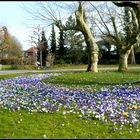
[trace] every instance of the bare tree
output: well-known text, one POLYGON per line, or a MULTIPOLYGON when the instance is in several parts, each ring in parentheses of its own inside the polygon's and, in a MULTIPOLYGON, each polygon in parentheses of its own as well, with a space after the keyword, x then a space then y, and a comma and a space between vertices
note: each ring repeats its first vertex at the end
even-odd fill
POLYGON ((130 31, 131 29, 130 35, 129 33, 129 38, 127 37, 125 37, 126 32, 122 31, 123 30, 119 27, 123 27, 124 21, 122 19, 122 15, 120 14, 114 9, 109 8, 107 4, 106 5, 107 11, 103 11, 103 9, 102 8, 102 12, 98 10, 95 6, 91 4, 96 10, 100 18, 100 21, 97 23, 95 22, 100 31, 101 31, 102 35, 111 39, 117 47, 119 51, 119 64, 118 71, 127 71, 127 63, 128 57, 132 48, 132 45, 136 43, 137 41, 137 39, 136 38, 139 32, 137 21, 134 11, 131 9, 129 9, 129 11, 131 15, 131 20, 132 24, 130 31), (105 21, 106 16, 108 16, 108 21, 105 21), (101 28, 100 29, 100 24, 103 27, 101 28), (118 26, 118 22, 119 20, 119 24, 118 26), (103 30, 102 28, 104 28, 104 32, 103 30), (102 15, 104 14, 105 16, 102 15), (112 29, 114 30, 111 30, 112 29))
POLYGON ((139 35, 138 33, 136 38, 140 43, 140 1, 126 1, 128 2, 122 1, 116 1, 114 2, 113 2, 116 6, 121 7, 129 7, 133 9, 137 19, 138 23, 139 35))
POLYGON ((117 1, 113 2, 114 4, 120 7, 131 7, 134 11, 136 15, 139 25, 139 31, 140 29, 140 1, 125 1, 127 2, 123 1, 117 1))
MULTIPOLYGON (((29 40, 37 49, 38 50, 40 51, 40 55, 39 53, 40 59, 40 67, 42 67, 42 51, 41 38, 41 34, 42 30, 39 24, 37 27, 36 26, 33 32, 33 34, 34 35, 30 36, 31 40, 29 40)), ((36 62, 37 60, 37 53, 36 55, 36 62)))
MULTIPOLYGON (((62 21, 67 20, 63 18, 59 15, 62 15, 58 12, 60 11, 55 10, 49 5, 50 3, 46 6, 46 8, 44 3, 41 3, 40 8, 40 13, 38 10, 36 18, 39 17, 40 20, 46 21, 50 21, 53 22, 49 24, 55 23, 54 24, 59 28, 60 31, 64 30, 62 31, 70 30, 74 30, 82 32, 83 35, 89 52, 88 59, 88 64, 87 71, 99 72, 98 71, 97 67, 98 61, 98 53, 99 49, 97 44, 96 43, 95 39, 92 34, 90 30, 89 26, 87 22, 87 18, 84 6, 85 4, 85 2, 79 1, 78 4, 78 9, 77 7, 74 13, 76 21, 76 24, 71 26, 72 27, 68 27, 63 24, 62 25, 62 21), (46 12, 45 13, 41 12, 41 10, 46 12)), ((62 4, 62 6, 66 6, 64 5, 62 4)), ((68 8, 70 6, 69 4, 68 8)), ((74 5, 75 7, 75 2, 74 5)))
POLYGON ((4 50, 8 48, 9 46, 10 48, 10 40, 9 42, 10 38, 7 27, 5 26, 4 25, 0 31, 1 33, 0 42, 1 40, 0 48, 1 58, 3 58, 3 54, 4 50))
POLYGON ((14 59, 18 58, 22 58, 23 55, 21 54, 23 54, 22 47, 21 43, 20 43, 16 37, 12 36, 11 35, 9 40, 10 44, 10 47, 9 47, 5 49, 5 53, 7 54, 7 58, 11 59, 12 58, 16 58, 14 59))

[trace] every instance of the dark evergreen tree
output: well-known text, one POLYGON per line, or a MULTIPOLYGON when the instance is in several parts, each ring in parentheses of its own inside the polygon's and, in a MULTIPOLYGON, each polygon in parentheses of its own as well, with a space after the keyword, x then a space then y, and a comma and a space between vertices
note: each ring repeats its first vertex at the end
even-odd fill
POLYGON ((37 51, 37 62, 40 62, 40 51, 38 46, 37 51))
POLYGON ((46 59, 48 52, 48 42, 45 36, 45 32, 43 30, 42 33, 41 39, 42 53, 42 66, 46 66, 46 59))
POLYGON ((45 36, 45 32, 43 30, 41 33, 41 40, 38 40, 37 55, 37 61, 40 62, 41 67, 42 66, 46 66, 46 60, 48 52, 48 42, 45 36))
POLYGON ((65 49, 64 44, 65 46, 64 41, 64 32, 61 30, 59 33, 59 41, 58 39, 59 46, 58 44, 59 47, 58 52, 59 58, 63 58, 64 52, 65 54, 65 49))
MULTIPOLYGON (((71 49, 73 50, 76 49, 82 50, 83 49, 83 45, 82 44, 84 41, 83 35, 79 32, 74 30, 68 30, 67 32, 66 30, 65 41, 65 42, 70 48, 71 49)), ((75 19, 70 16, 67 21, 66 23, 66 27, 70 27, 76 24, 75 21, 75 19)))
MULTIPOLYGON (((65 32, 65 43, 68 47, 67 48, 67 52, 65 56, 65 58, 66 56, 65 61, 69 63, 73 63, 77 64, 79 63, 83 63, 82 61, 85 54, 85 49, 84 51, 85 46, 83 44, 84 40, 83 36, 80 32, 73 30, 69 30, 65 32)), ((66 27, 70 27, 76 24, 75 21, 75 19, 71 16, 70 16, 67 21, 66 23, 66 27)))
POLYGON ((54 25, 52 25, 52 29, 51 38, 51 52, 55 54, 56 54, 56 36, 55 32, 54 25))

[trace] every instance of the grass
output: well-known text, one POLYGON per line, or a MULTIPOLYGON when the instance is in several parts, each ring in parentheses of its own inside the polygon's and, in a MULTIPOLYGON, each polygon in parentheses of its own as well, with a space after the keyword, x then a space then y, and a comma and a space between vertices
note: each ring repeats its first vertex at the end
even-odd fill
MULTIPOLYGON (((68 114, 64 115, 60 112, 48 113, 30 113, 25 110, 10 112, 6 109, 0 109, 0 138, 140 138, 140 134, 135 127, 132 130, 132 134, 129 130, 131 126, 125 126, 123 130, 120 129, 114 132, 112 129, 113 125, 112 123, 100 123, 98 120, 94 119, 91 120, 83 119, 80 120, 77 114, 68 114)), ((59 85, 70 87, 78 87, 82 88, 83 87, 88 86, 92 87, 95 91, 107 86, 119 83, 128 82, 140 81, 140 73, 139 69, 133 69, 125 73, 121 73, 114 71, 99 71, 98 73, 84 72, 67 72, 62 75, 43 80, 44 82, 59 85)), ((6 78, 10 78, 15 77, 21 75, 29 75, 33 73, 28 73, 26 74, 0 75, 0 79, 6 78)), ((140 85, 138 82, 137 85, 140 85)), ((140 126, 137 128, 140 129, 140 126)))
POLYGON ((111 85, 120 84, 124 82, 129 82, 140 81, 140 76, 139 78, 140 72, 140 71, 136 69, 137 70, 133 69, 134 70, 130 70, 127 72, 126 73, 122 72, 121 73, 116 71, 99 71, 98 73, 86 72, 76 72, 66 73, 62 75, 56 77, 52 77, 46 80, 43 80, 44 82, 49 83, 57 84, 59 85, 71 87, 71 86, 82 87, 88 86, 92 87, 94 91, 101 89, 103 87, 111 85))
POLYGON ((1 115, 0 116, 0 138, 139 138, 140 134, 135 130, 137 129, 133 129, 133 133, 130 133, 129 130, 128 126, 124 128, 123 132, 120 130, 113 132, 112 128, 113 124, 109 123, 107 124, 99 123, 97 120, 87 121, 83 119, 81 120, 78 118, 76 114, 68 114, 64 116, 58 112, 50 114, 46 113, 33 113, 31 114, 25 111, 20 111, 10 112, 6 110, 0 110, 1 115))
POLYGON ((2 65, 2 70, 27 70, 25 69, 29 70, 36 69, 35 65, 2 65))
MULTIPOLYGON (((87 69, 87 65, 82 65, 84 64, 79 65, 71 64, 64 64, 62 65, 55 65, 51 66, 48 68, 47 69, 52 70, 56 69, 58 70, 61 69, 59 70, 64 69, 85 69, 86 70, 87 69)), ((103 68, 114 67, 118 68, 118 65, 98 65, 98 68, 103 68)), ((128 67, 140 66, 139 64, 128 64, 128 67)))
MULTIPOLYGON (((28 72, 26 73, 21 73, 7 74, 0 74, 0 79, 13 78, 19 76, 26 76, 34 74, 41 74, 46 72, 28 72)), ((48 71, 47 73, 49 73, 48 71)))
POLYGON ((0 79, 12 78, 22 75, 26 75, 24 74, 2 74, 1 76, 0 74, 0 79))
MULTIPOLYGON (((86 71, 87 65, 81 64, 82 65, 68 64, 55 64, 57 65, 53 65, 47 68, 49 70, 54 70, 69 69, 85 69, 86 71)), ((14 70, 18 69, 16 70, 20 69, 18 70, 25 69, 29 70, 33 69, 37 70, 37 68, 33 65, 2 65, 2 70, 14 70)), ((117 67, 118 69, 118 65, 98 65, 98 68, 104 68, 113 67, 117 67)), ((139 64, 128 64, 128 67, 140 66, 139 64)))

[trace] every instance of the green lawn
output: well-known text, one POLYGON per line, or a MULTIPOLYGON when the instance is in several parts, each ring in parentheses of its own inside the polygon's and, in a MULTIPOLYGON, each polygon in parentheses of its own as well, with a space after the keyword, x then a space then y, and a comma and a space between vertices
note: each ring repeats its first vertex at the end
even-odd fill
POLYGON ((59 85, 71 87, 75 86, 76 87, 87 87, 89 86, 95 90, 95 91, 101 89, 99 88, 105 87, 111 85, 120 84, 124 82, 131 82, 140 81, 140 71, 136 69, 132 69, 134 70, 129 70, 128 72, 124 73, 125 72, 110 71, 103 70, 98 72, 99 73, 85 72, 71 72, 65 73, 62 75, 56 77, 52 77, 46 80, 43 80, 44 82, 49 83, 59 84, 59 85))
MULTIPOLYGON (((62 64, 56 64, 58 65, 53 65, 47 68, 49 70, 54 70, 69 69, 85 69, 86 71, 87 65, 81 64, 82 65, 68 64, 64 64, 60 65, 62 64)), ((10 70, 15 69, 13 70, 20 69, 27 69, 31 70, 32 69, 36 69, 37 71, 37 68, 33 65, 2 65, 2 70, 10 70)), ((117 67, 118 69, 118 65, 98 65, 98 68, 104 68, 113 67, 117 67)), ((139 64, 134 64, 136 65, 132 64, 128 64, 128 67, 139 66, 140 66, 139 64)))
MULTIPOLYGON (((113 131, 112 126, 113 128, 113 123, 102 123, 96 119, 80 119, 77 114, 73 114, 69 113, 70 114, 63 115, 61 111, 52 113, 30 113, 24 110, 9 112, 8 109, 0 109, 0 138, 140 138, 140 132, 139 134, 140 126, 134 128, 130 125, 123 127, 123 131, 119 125, 117 131, 113 131), (133 129, 130 132, 130 126, 133 129)), ((125 73, 121 73, 114 71, 99 71, 98 73, 86 72, 71 72, 63 73, 63 75, 58 76, 43 80, 42 82, 55 84, 60 86, 64 86, 70 88, 76 87, 81 88, 92 87, 93 91, 97 91, 104 87, 108 87, 110 84, 112 85, 125 82, 128 82, 140 81, 140 70, 130 70, 125 73)), ((13 74, 11 75, 0 75, 0 79, 13 77, 21 75, 21 74, 13 74)), ((139 82, 135 85, 140 85, 139 82)), ((30 75, 29 74, 22 74, 23 75, 30 75)))
POLYGON ((80 120, 77 116, 77 114, 72 114, 62 115, 62 114, 58 112, 54 113, 35 113, 29 114, 28 112, 24 111, 19 111, 11 112, 3 110, 0 110, 1 115, 0 116, 0 138, 138 138, 140 137, 140 133, 136 132, 138 131, 134 127, 132 133, 130 133, 129 128, 131 126, 127 126, 122 130, 118 130, 115 132, 112 130, 113 124, 109 123, 101 123, 97 120, 89 120, 89 121, 85 119, 80 120))
MULTIPOLYGON (((56 70, 55 69, 59 70, 60 68, 60 70, 63 69, 85 69, 86 70, 88 65, 82 65, 84 64, 79 65, 69 64, 65 64, 61 65, 54 65, 46 69, 54 70, 52 69, 56 70)), ((98 68, 103 68, 114 67, 118 68, 118 65, 100 65, 99 63, 98 68)), ((138 64, 128 64, 128 67, 132 67, 137 66, 139 67, 140 65, 138 64)))

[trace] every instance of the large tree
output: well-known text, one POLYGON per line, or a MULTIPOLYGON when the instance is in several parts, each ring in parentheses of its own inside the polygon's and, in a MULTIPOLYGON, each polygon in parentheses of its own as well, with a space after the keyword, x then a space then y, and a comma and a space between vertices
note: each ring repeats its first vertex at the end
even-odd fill
POLYGON ((9 36, 8 30, 6 26, 3 26, 1 30, 0 29, 1 33, 0 36, 0 40, 1 44, 0 42, 0 48, 1 58, 3 58, 4 53, 5 49, 9 48, 10 47, 10 43, 9 38, 10 40, 10 34, 9 36))
POLYGON ((1 59, 5 57, 9 59, 12 58, 21 58, 22 56, 22 46, 18 40, 18 39, 13 36, 8 32, 8 28, 5 26, 3 26, 1 31, 2 31, 0 35, 0 40, 1 42, 0 47, 1 59))
MULTIPOLYGON (((93 6, 97 11, 98 14, 100 18, 100 22, 99 22, 105 30, 104 32, 100 27, 99 24, 96 24, 101 32, 102 32, 103 36, 105 36, 111 39, 117 47, 119 52, 119 64, 118 71, 127 71, 127 63, 128 57, 132 48, 132 47, 137 41, 137 39, 136 38, 139 32, 137 21, 135 14, 133 10, 129 8, 129 13, 130 17, 128 22, 128 18, 126 19, 127 21, 121 20, 124 18, 121 16, 122 14, 123 13, 119 14, 116 9, 115 11, 115 6, 113 10, 113 7, 109 8, 107 4, 106 5, 107 11, 105 12, 102 13, 102 12, 98 10, 95 6, 93 6), (129 26, 129 29, 125 30, 122 27, 128 28, 129 26), (103 16, 104 13, 107 15, 105 16, 103 16), (105 17, 106 19, 108 21, 105 21, 105 17), (113 27, 110 27, 111 25, 113 27), (110 26, 109 25, 110 23, 110 26), (112 29, 114 30, 111 30, 112 29)), ((129 16, 128 15, 128 13, 125 12, 125 17, 129 16)), ((102 10, 103 12, 103 9, 102 10)))
MULTIPOLYGON (((130 40, 132 32, 135 32, 131 30, 134 28, 132 27, 136 25, 133 24, 132 18, 131 20, 131 15, 129 7, 125 7, 124 10, 124 17, 123 15, 124 21, 124 28, 123 29, 125 33, 125 41, 129 42, 127 41, 130 40)), ((132 44, 131 50, 129 55, 131 62, 131 64, 136 64, 134 51, 134 47, 132 44)))
MULTIPOLYGON (((42 2, 39 8, 40 8, 39 12, 38 9, 35 18, 39 17, 39 20, 42 20, 46 22, 47 21, 53 22, 59 29, 60 30, 66 31, 67 30, 75 30, 79 31, 83 34, 86 45, 88 49, 88 64, 87 71, 99 72, 98 71, 97 67, 98 61, 98 53, 99 49, 97 44, 96 43, 95 39, 92 34, 87 20, 88 18, 88 16, 86 16, 86 8, 84 7, 86 2, 80 1, 78 2, 73 2, 74 4, 78 4, 78 9, 77 6, 75 10, 72 9, 70 9, 72 3, 66 2, 61 2, 60 10, 61 8, 61 11, 64 6, 65 8, 64 4, 66 3, 68 4, 67 8, 67 12, 71 11, 73 10, 74 12, 75 17, 76 21, 76 24, 68 28, 62 24, 62 21, 65 21, 64 15, 65 17, 67 13, 64 14, 63 18, 60 16, 62 15, 58 9, 59 9, 59 7, 55 7, 55 4, 56 3, 48 3, 42 2), (54 7, 56 8, 55 10, 53 9, 54 7), (54 4, 53 6, 50 4, 54 4)), ((34 15, 36 14, 34 13, 33 13, 34 15)), ((58 3, 57 5, 59 5, 58 3)))
POLYGON ((94 37, 93 36, 88 24, 87 23, 87 18, 84 7, 84 2, 80 1, 78 7, 78 8, 75 13, 76 22, 74 26, 73 24, 72 26, 67 28, 66 26, 62 25, 62 24, 60 20, 55 21, 56 26, 61 30, 76 30, 82 32, 83 35, 85 40, 88 52, 88 64, 87 71, 99 72, 98 71, 97 67, 98 61, 98 54, 99 50, 98 45, 97 45, 94 37))
POLYGON ((21 43, 20 43, 16 37, 12 36, 10 38, 10 47, 5 50, 5 54, 6 52, 8 56, 8 58, 21 58, 23 55, 23 51, 21 43))
POLYGON ((122 71, 126 71, 127 69, 128 57, 130 54, 134 56, 133 53, 133 46, 137 41, 137 37, 139 33, 139 28, 138 26, 136 17, 134 12, 131 8, 127 7, 125 7, 124 10, 125 11, 124 14, 124 37, 122 35, 122 38, 119 39, 123 41, 121 41, 120 42, 121 44, 118 46, 121 46, 119 49, 120 56, 119 63, 119 69, 117 70, 122 71), (124 38, 124 39, 125 40, 121 39, 124 38), (122 44, 122 46, 120 45, 122 44))

